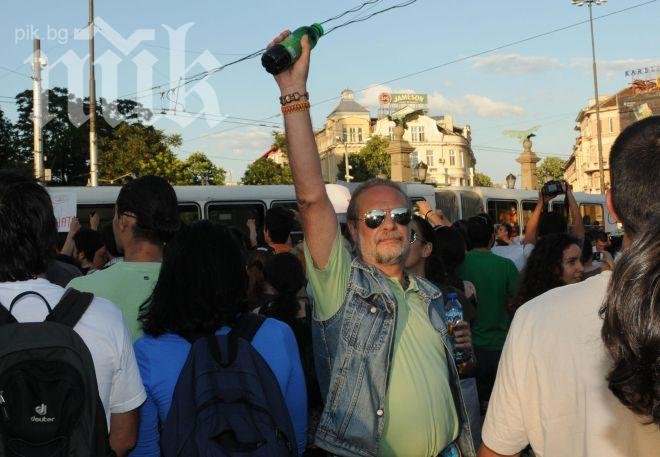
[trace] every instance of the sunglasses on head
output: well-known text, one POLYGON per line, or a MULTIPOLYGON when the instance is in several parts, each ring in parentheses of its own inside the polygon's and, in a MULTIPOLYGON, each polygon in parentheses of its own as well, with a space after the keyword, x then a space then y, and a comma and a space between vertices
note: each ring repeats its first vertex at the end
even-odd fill
POLYGON ((362 215, 364 216, 358 220, 364 221, 366 226, 369 228, 374 229, 380 226, 388 213, 393 221, 397 224, 407 226, 411 220, 411 213, 409 209, 404 207, 400 208, 394 208, 385 210, 381 209, 373 209, 366 212, 362 215))

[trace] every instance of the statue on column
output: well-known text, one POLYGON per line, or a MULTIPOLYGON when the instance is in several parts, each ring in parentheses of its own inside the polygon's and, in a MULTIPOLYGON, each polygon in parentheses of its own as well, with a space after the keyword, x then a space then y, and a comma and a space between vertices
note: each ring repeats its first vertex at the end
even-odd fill
POLYGON ((521 174, 522 180, 521 189, 538 189, 536 171, 536 163, 541 160, 532 150, 532 142, 530 138, 536 136, 534 132, 540 128, 540 125, 536 125, 526 130, 505 130, 503 134, 522 141, 523 151, 516 161, 521 164, 521 174))

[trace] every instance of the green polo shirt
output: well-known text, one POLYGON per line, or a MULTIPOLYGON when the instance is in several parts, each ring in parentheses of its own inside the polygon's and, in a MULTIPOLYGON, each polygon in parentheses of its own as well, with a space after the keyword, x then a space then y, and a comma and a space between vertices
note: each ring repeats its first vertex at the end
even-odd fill
POLYGON ((85 276, 76 277, 66 286, 85 292, 89 292, 113 302, 122 311, 125 322, 132 334, 134 341, 142 335, 140 324, 137 319, 140 306, 152 293, 158 278, 161 266, 161 262, 128 262, 122 261, 114 264, 106 269, 97 271, 85 276))
MULTIPOLYGON (((391 369, 385 402, 384 429, 378 452, 378 456, 436 456, 458 436, 458 421, 449 384, 449 376, 444 348, 440 334, 431 325, 415 279, 411 276, 409 285, 405 291, 395 278, 388 279, 397 304, 396 327, 391 369)), ((351 260, 350 253, 343 247, 339 230, 327 265, 323 271, 315 268, 306 244, 305 253, 308 276, 315 298, 315 318, 322 320, 330 318, 340 309, 347 291, 351 260)))

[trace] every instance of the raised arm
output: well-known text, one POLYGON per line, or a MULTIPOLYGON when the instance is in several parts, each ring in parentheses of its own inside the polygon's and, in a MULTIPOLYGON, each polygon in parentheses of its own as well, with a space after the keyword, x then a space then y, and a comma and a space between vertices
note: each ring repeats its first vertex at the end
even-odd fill
POLYGON ((572 186, 565 182, 566 190, 566 198, 568 206, 568 210, 572 221, 572 225, 570 227, 570 233, 577 238, 583 241, 585 237, 585 230, 584 225, 580 211, 579 206, 576 201, 572 191, 572 186))
POLYGON ((521 240, 521 244, 536 244, 536 236, 541 215, 544 209, 548 203, 553 197, 543 195, 541 191, 539 191, 539 195, 536 206, 525 227, 525 233, 521 240))
MULTIPOLYGON (((291 169, 306 243, 316 267, 323 269, 327 264, 336 235, 338 225, 335 212, 326 192, 321 170, 320 159, 314 137, 309 111, 300 101, 285 105, 293 109, 297 103, 300 109, 283 114, 287 141, 289 162, 291 169)), ((302 40, 302 54, 292 67, 275 76, 282 96, 296 93, 303 94, 307 92, 307 79, 309 68, 311 49, 306 36, 302 40)), ((289 35, 290 31, 284 31, 269 44, 269 48, 278 43, 289 35)))

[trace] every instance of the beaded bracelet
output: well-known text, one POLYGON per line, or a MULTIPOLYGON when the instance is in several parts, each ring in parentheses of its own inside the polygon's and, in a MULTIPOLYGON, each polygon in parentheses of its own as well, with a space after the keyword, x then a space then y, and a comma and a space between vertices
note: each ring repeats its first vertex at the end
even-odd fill
POLYGON ((295 112, 308 110, 311 106, 310 102, 309 101, 305 101, 303 102, 296 103, 283 106, 282 106, 281 110, 284 115, 289 114, 295 112))

